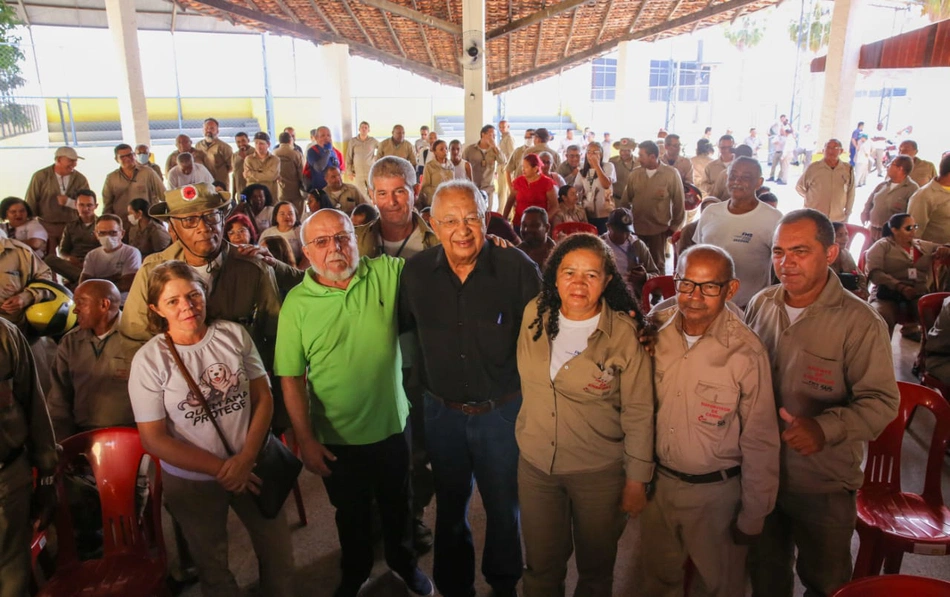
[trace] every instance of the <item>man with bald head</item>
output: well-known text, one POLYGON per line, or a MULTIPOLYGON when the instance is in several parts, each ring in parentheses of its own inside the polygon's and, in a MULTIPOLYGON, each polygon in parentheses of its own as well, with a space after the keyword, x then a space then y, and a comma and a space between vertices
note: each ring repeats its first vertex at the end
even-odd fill
POLYGON ((60 441, 76 433, 98 428, 136 425, 128 393, 128 382, 132 356, 141 344, 118 333, 119 323, 121 318, 119 289, 109 280, 91 279, 80 284, 75 290, 74 297, 77 326, 63 337, 58 347, 52 370, 52 383, 47 402, 56 438, 60 441))
POLYGON ((645 595, 670 596, 683 594, 684 562, 691 558, 697 573, 693 583, 701 586, 701 594, 725 597, 744 594, 746 581, 745 562, 749 544, 762 530, 765 518, 775 505, 779 471, 779 439, 767 349, 726 305, 740 287, 730 255, 722 249, 709 245, 695 245, 681 255, 675 274, 676 305, 656 315, 661 322, 655 354, 657 490, 641 516, 641 534, 651 547, 644 551, 645 595))
POLYGON ((923 187, 932 181, 938 175, 936 167, 933 163, 917 157, 918 151, 918 145, 916 141, 912 140, 903 140, 899 146, 899 154, 909 156, 913 161, 913 166, 909 176, 919 187, 923 187))
POLYGON ((486 541, 481 567, 496 596, 512 596, 522 573, 522 561, 517 488, 518 449, 513 426, 521 405, 520 379, 516 362, 516 346, 524 308, 540 291, 540 275, 537 267, 522 251, 498 248, 486 240, 486 201, 472 181, 456 180, 443 183, 434 194, 430 217, 440 244, 422 252, 407 262, 401 278, 399 318, 403 327, 416 330, 425 377, 425 417, 437 423, 426 427, 426 444, 434 475, 437 500, 434 565, 434 579, 440 592, 447 597, 474 595, 475 563, 473 540, 467 516, 474 480, 478 485, 487 515, 486 541))
POLYGON ((193 146, 191 138, 188 135, 182 134, 177 137, 175 142, 176 150, 171 153, 167 159, 165 165, 165 170, 166 176, 177 164, 177 158, 180 153, 191 153, 194 157, 195 162, 204 166, 210 170, 209 165, 213 166, 212 162, 203 150, 193 146))
POLYGON ((300 231, 304 252, 312 266, 301 283, 288 292, 279 319, 274 368, 281 381, 286 406, 306 468, 322 477, 331 503, 336 509, 336 522, 342 554, 342 580, 333 597, 355 597, 373 568, 372 509, 374 498, 380 510, 387 564, 413 595, 432 595, 432 582, 419 570, 412 544, 408 402, 403 387, 396 315, 397 294, 404 260, 384 255, 377 258, 360 257, 353 225, 343 211, 322 208, 306 221, 300 231), (358 354, 360 367, 351 366, 358 354))

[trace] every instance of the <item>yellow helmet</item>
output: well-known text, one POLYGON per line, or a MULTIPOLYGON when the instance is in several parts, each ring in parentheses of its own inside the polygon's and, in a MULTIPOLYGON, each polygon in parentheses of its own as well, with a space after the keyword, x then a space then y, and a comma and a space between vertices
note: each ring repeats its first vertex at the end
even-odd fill
POLYGON ((27 308, 25 314, 30 327, 39 335, 59 335, 65 333, 75 326, 77 319, 74 309, 73 294, 65 287, 53 282, 40 280, 33 282, 26 287, 52 292, 55 297, 51 300, 36 303, 27 308))

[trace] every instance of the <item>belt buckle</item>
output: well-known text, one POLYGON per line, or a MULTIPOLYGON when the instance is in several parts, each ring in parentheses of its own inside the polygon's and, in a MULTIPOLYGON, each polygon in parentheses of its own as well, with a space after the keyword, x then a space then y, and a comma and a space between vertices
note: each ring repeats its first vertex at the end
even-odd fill
POLYGON ((467 402, 461 404, 461 411, 466 415, 470 416, 480 414, 481 403, 467 402))

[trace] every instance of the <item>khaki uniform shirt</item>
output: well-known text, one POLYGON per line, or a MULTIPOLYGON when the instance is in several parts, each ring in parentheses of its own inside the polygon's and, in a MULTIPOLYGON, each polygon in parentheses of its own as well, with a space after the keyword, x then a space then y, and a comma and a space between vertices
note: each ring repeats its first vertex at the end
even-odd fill
POLYGON ((804 207, 816 209, 830 218, 833 222, 840 221, 847 221, 852 211, 854 201, 855 187, 853 169, 847 162, 839 161, 835 168, 831 168, 825 161, 821 160, 808 165, 795 187, 799 194, 805 198, 804 207))
POLYGON ((470 163, 472 170, 474 184, 480 189, 485 190, 494 189, 494 176, 496 163, 504 168, 508 158, 498 149, 492 146, 483 151, 477 143, 468 146, 462 152, 461 157, 470 163))
POLYGON ((405 159, 415 168, 417 164, 415 152, 413 144, 405 140, 397 146, 390 137, 379 143, 377 151, 377 159, 391 155, 405 159))
POLYGON ((147 224, 144 230, 137 225, 130 228, 128 232, 128 244, 138 249, 142 255, 143 259, 149 255, 162 251, 168 247, 172 243, 170 235, 163 225, 157 221, 152 219, 148 219, 147 224))
POLYGON ((232 166, 232 160, 233 150, 230 145, 219 139, 215 139, 210 143, 204 138, 194 146, 198 151, 202 151, 205 155, 205 160, 204 165, 211 173, 215 180, 227 185, 232 166))
POLYGON ((650 359, 637 340, 637 324, 625 313, 615 312, 604 304, 596 331, 589 338, 587 348, 562 366, 552 382, 550 375, 551 342, 545 329, 537 341, 532 340, 536 330, 528 328, 537 317, 537 300, 531 300, 525 308, 517 346, 517 359, 523 398, 523 403, 515 425, 515 434, 523 459, 548 474, 566 474, 599 471, 623 461, 627 479, 648 483, 653 476, 653 397, 650 359))
POLYGON ((881 228, 886 224, 890 217, 898 213, 906 213, 909 199, 920 187, 908 177, 892 189, 889 188, 892 181, 886 180, 881 183, 873 190, 866 203, 863 211, 868 217, 871 226, 881 228))
POLYGON ((259 158, 256 153, 247 155, 244 161, 244 176, 247 186, 254 184, 261 184, 268 187, 272 197, 278 197, 278 182, 280 170, 280 159, 275 155, 269 152, 264 159, 259 158))
POLYGON ((706 187, 702 189, 705 195, 709 195, 712 194, 713 188, 720 174, 728 169, 728 164, 724 163, 721 159, 716 159, 707 164, 704 169, 704 180, 706 187))
POLYGON ((443 165, 433 159, 426 164, 422 175, 420 196, 417 198, 416 207, 420 209, 427 206, 431 206, 433 196, 436 190, 441 183, 455 179, 455 171, 449 159, 447 169, 443 165))
POLYGON ((693 184, 693 166, 690 160, 682 155, 678 156, 674 163, 670 164, 668 160, 664 154, 660 159, 662 163, 669 165, 677 170, 681 175, 683 182, 693 184))
POLYGON ((52 382, 47 401, 56 436, 59 441, 80 431, 96 428, 136 425, 128 392, 128 383, 132 359, 140 344, 117 333, 121 312, 113 327, 101 341, 92 331, 76 327, 65 335, 60 342, 51 372, 52 382))
POLYGON ((641 236, 660 234, 668 230, 677 231, 683 224, 685 219, 684 188, 678 171, 660 162, 654 176, 648 177, 646 168, 637 168, 629 175, 621 201, 621 206, 631 209, 636 233, 641 236))
POLYGON ((545 143, 533 145, 527 148, 522 156, 522 160, 525 155, 532 154, 536 154, 538 155, 544 152, 549 152, 552 156, 552 170, 556 170, 561 163, 560 154, 545 143))
POLYGON ((291 144, 280 144, 272 153, 279 159, 278 178, 278 201, 291 201, 296 207, 303 199, 302 193, 304 188, 303 170, 304 160, 301 154, 294 149, 291 144))
POLYGON ((499 149, 505 156, 509 157, 513 155, 515 151, 515 143, 513 138, 510 133, 503 134, 499 143, 499 149))
POLYGON ((940 245, 926 241, 914 240, 914 246, 917 250, 910 254, 902 249, 895 241, 893 237, 884 237, 875 242, 868 250, 866 255, 865 268, 869 281, 875 285, 871 299, 877 298, 878 287, 883 286, 896 291, 899 283, 911 284, 920 295, 927 293, 931 276, 933 253, 940 245), (911 269, 915 278, 911 279, 911 269), (918 258, 917 251, 921 253, 918 258))
POLYGON ((821 453, 804 456, 783 445, 781 461, 781 491, 804 493, 826 493, 860 488, 863 482, 862 463, 866 441, 875 439, 896 416, 900 399, 895 377, 890 341, 884 321, 869 304, 844 289, 829 268, 827 281, 819 297, 791 325, 785 307, 785 292, 781 285, 772 286, 758 293, 746 308, 745 321, 769 350, 776 407, 784 407, 794 416, 813 417, 823 431, 826 442, 821 453))
MULTIPOLYGON (((37 280, 53 281, 53 274, 49 268, 28 245, 14 239, 0 238, 0 303, 22 292, 27 292, 33 295, 34 303, 52 298, 48 291, 31 289, 26 288, 29 284, 37 280)), ((0 312, 0 316, 24 329, 25 324, 25 310, 19 313, 11 314, 4 312, 0 312)))
MULTIPOLYGON (((12 451, 25 446, 30 464, 38 469, 40 477, 54 474, 58 459, 54 436, 44 397, 37 374, 32 351, 24 336, 12 325, 0 320, 0 395, 0 461, 5 461, 12 451)), ((0 487, 0 500, 32 484, 33 480, 28 473, 17 479, 5 474, 0 487)))
POLYGON ((668 320, 659 330, 654 363, 657 406, 656 425, 656 453, 659 464, 679 472, 697 475, 726 470, 740 465, 742 495, 738 523, 743 532, 754 535, 762 531, 765 517, 774 507, 779 484, 779 464, 780 442, 768 352, 752 331, 732 312, 724 308, 700 339, 690 349, 683 334, 682 319, 676 307, 657 315, 668 320))
POLYGON ((937 177, 937 171, 935 165, 930 162, 914 156, 913 161, 914 165, 912 171, 908 176, 921 188, 937 177))
MULTIPOLYGON (((358 249, 361 256, 377 257, 385 253, 381 233, 381 224, 378 218, 371 223, 356 228, 358 249)), ((440 245, 440 241, 436 235, 417 212, 413 211, 412 216, 415 228, 413 232, 421 227, 423 231, 423 239, 422 243, 425 249, 440 245)))
POLYGON ((102 191, 103 213, 109 213, 119 216, 123 221, 123 228, 127 230, 131 227, 128 218, 128 207, 133 199, 141 198, 147 200, 150 206, 164 200, 165 187, 162 181, 151 168, 137 164, 131 178, 127 177, 120 167, 107 175, 102 191))
POLYGON ((95 234, 95 220, 87 224, 78 219, 66 224, 60 243, 59 250, 62 255, 68 255, 82 260, 91 251, 101 246, 95 234))
POLYGON ((69 181, 64 191, 52 165, 34 172, 24 198, 25 202, 31 207, 35 216, 44 222, 61 224, 73 221, 79 217, 76 208, 59 205, 57 196, 64 194, 72 199, 76 199, 78 191, 89 188, 89 184, 85 176, 79 172, 74 170, 69 176, 69 181))
POLYGON ((709 196, 718 198, 722 201, 726 201, 731 198, 731 193, 728 189, 728 182, 729 170, 727 169, 721 172, 713 183, 710 192, 709 196))
POLYGON ((911 196, 908 202, 907 212, 913 217, 919 227, 918 235, 920 239, 943 244, 950 242, 950 187, 944 187, 935 179, 927 183, 911 196))
POLYGON ((508 172, 512 181, 522 174, 522 161, 528 147, 522 145, 517 147, 509 157, 505 167, 506 172, 508 172))
MULTIPOLYGON (((239 201, 239 196, 243 193, 244 189, 248 184, 244 175, 244 168, 245 156, 239 151, 235 151, 232 156, 232 174, 231 185, 232 197, 239 201)), ((250 148, 248 155, 254 151, 250 148)))
POLYGON ((340 191, 334 192, 327 185, 324 190, 334 207, 343 211, 348 215, 351 215, 356 206, 364 202, 362 195, 357 187, 348 183, 343 183, 343 187, 340 191))
POLYGON ((368 173, 376 159, 376 153, 380 143, 374 138, 369 136, 364 140, 360 139, 359 136, 355 136, 349 140, 345 158, 345 163, 346 169, 355 175, 356 172, 364 173, 368 173))
POLYGON ((622 160, 619 155, 608 160, 614 165, 616 176, 616 180, 613 184, 612 192, 615 199, 621 199, 629 177, 633 170, 640 167, 639 161, 634 157, 629 165, 622 160))
POLYGON ((715 181, 707 181, 705 172, 705 168, 714 160, 708 155, 697 156, 690 158, 693 169, 693 184, 699 188, 703 192, 704 196, 708 195, 710 185, 715 181))
POLYGON ((163 174, 161 168, 156 164, 149 162, 151 163, 145 164, 154 171, 159 178, 159 179, 163 179, 163 174))
MULTIPOLYGON (((213 171, 211 167, 212 163, 204 151, 195 146, 190 153, 193 154, 194 162, 204 165, 209 171, 213 171)), ((177 165, 177 157, 180 152, 176 149, 168 157, 165 164, 165 172, 166 176, 173 167, 177 165)))

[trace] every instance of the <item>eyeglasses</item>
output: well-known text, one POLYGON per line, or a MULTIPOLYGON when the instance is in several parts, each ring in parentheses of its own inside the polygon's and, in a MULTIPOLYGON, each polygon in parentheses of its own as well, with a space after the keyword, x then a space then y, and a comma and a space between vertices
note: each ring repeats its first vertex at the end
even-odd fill
POLYGON ((733 152, 734 147, 730 146, 720 145, 719 148, 720 152, 726 152, 724 151, 733 152))
POLYGON ((443 220, 434 220, 440 224, 440 225, 448 230, 452 230, 458 227, 459 225, 464 223, 465 226, 472 227, 480 226, 484 218, 477 216, 473 216, 469 215, 460 220, 456 218, 450 218, 443 220))
POLYGON ((120 235, 120 232, 116 230, 105 230, 103 231, 96 231, 96 235, 99 237, 105 237, 107 236, 112 237, 116 237, 120 235))
POLYGON ((903 230, 910 232, 919 229, 919 225, 915 224, 914 225, 910 225, 906 226, 903 227, 903 230))
POLYGON ((241 226, 235 226, 230 229, 227 233, 229 237, 238 235, 249 234, 249 230, 245 227, 241 226))
POLYGON ((715 297, 720 295, 723 287, 729 283, 727 282, 720 283, 716 282, 706 282, 700 283, 677 277, 674 281, 676 291, 682 294, 691 295, 696 287, 698 286, 702 295, 711 297, 715 297))
POLYGON ((335 235, 317 237, 308 242, 307 244, 312 244, 319 249, 324 249, 328 247, 333 243, 342 247, 348 244, 352 238, 352 234, 348 232, 342 232, 335 235))
POLYGON ((200 221, 204 221, 206 225, 211 226, 219 225, 223 220, 223 214, 219 211, 214 211, 205 214, 185 217, 171 217, 170 219, 178 221, 184 229, 194 229, 198 227, 200 221))
POLYGON ((117 157, 119 159, 133 158, 134 154, 132 153, 126 153, 124 154, 118 154, 117 157))

